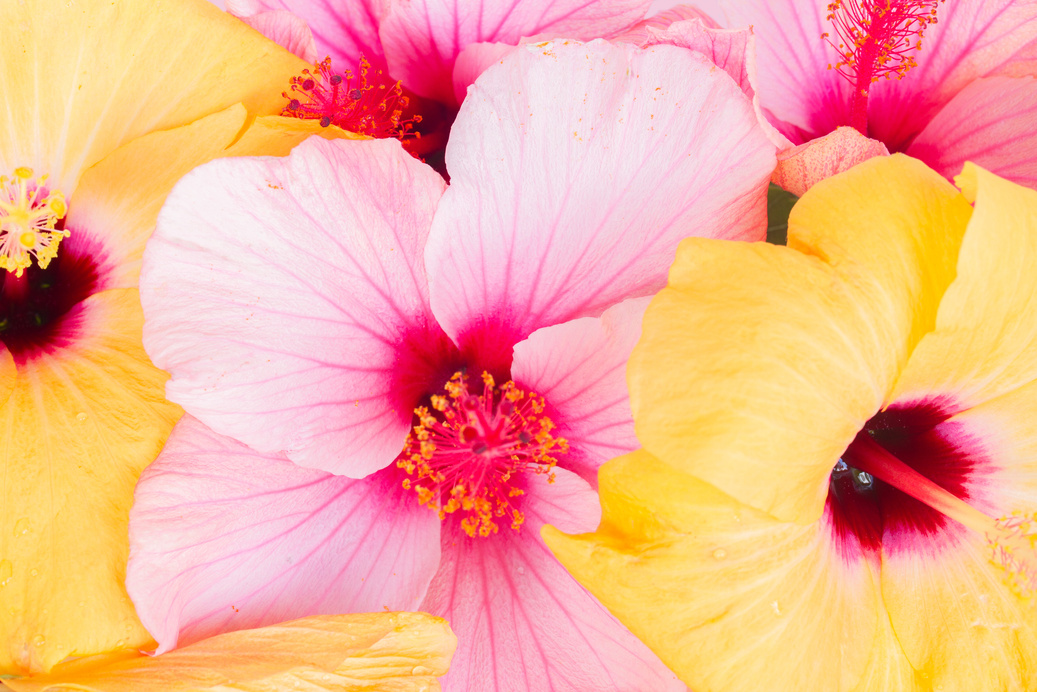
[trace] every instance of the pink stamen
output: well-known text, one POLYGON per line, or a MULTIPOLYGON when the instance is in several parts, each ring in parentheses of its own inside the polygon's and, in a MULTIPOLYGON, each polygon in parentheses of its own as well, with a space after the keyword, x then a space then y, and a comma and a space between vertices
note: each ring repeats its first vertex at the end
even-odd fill
POLYGON ((917 65, 912 52, 921 49, 924 29, 937 22, 937 6, 945 0, 833 0, 828 6, 827 20, 833 24, 838 44, 826 32, 821 36, 840 53, 840 61, 828 68, 837 70, 854 88, 850 119, 850 125, 867 137, 867 103, 871 85, 881 78, 903 78, 907 71, 917 65))

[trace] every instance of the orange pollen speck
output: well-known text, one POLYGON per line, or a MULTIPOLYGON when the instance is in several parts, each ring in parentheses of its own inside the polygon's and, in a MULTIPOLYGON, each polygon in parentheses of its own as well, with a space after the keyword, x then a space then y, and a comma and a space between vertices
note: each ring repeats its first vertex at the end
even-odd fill
POLYGON ((404 96, 400 82, 392 82, 382 70, 374 70, 367 58, 361 57, 357 72, 348 70, 341 74, 332 70, 330 56, 314 65, 314 71, 304 70, 301 76, 290 79, 290 92, 281 93, 289 101, 282 112, 283 116, 318 120, 323 127, 334 125, 348 131, 376 138, 394 138, 401 139, 420 136, 413 127, 422 120, 419 115, 404 118, 404 112, 409 104, 409 98, 404 96))
POLYGON ((509 381, 498 387, 489 373, 482 373, 482 394, 470 393, 467 375, 458 371, 444 386, 445 394, 431 397, 431 407, 415 408, 417 421, 396 464, 409 474, 402 485, 417 492, 419 503, 437 509, 440 519, 457 512, 465 514, 460 524, 468 535, 486 537, 498 532, 498 520, 507 520, 514 531, 520 529, 525 517, 515 506, 515 500, 525 492, 512 483, 520 473, 546 474, 549 483, 554 481, 555 454, 568 452, 568 442, 551 434, 556 425, 544 414, 545 402, 541 395, 524 391, 509 381))
POLYGON ((56 228, 57 222, 67 214, 67 204, 61 192, 46 187, 47 175, 36 178, 30 168, 18 167, 12 177, 0 176, 0 268, 19 276, 31 265, 34 257, 40 268, 45 268, 57 254, 60 241, 69 235, 68 231, 56 228))

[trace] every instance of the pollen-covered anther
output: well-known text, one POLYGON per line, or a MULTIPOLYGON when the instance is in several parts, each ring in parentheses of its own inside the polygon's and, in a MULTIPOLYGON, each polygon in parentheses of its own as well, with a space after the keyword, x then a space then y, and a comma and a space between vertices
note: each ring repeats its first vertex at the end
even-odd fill
POLYGON ((991 550, 991 561, 1003 569, 1005 582, 1016 595, 1031 600, 1037 597, 1037 513, 1028 514, 1018 511, 1012 514, 995 520, 995 529, 985 535, 991 550))
POLYGON ((45 268, 57 254, 60 241, 69 235, 68 231, 56 228, 57 224, 67 213, 67 204, 61 192, 46 187, 47 175, 36 178, 31 168, 21 167, 14 170, 12 177, 0 176, 0 267, 21 276, 26 268, 30 267, 34 258, 41 268, 45 268))
POLYGON ((298 118, 318 120, 323 127, 334 125, 348 131, 376 138, 395 138, 402 139, 420 136, 413 129, 421 120, 420 116, 403 117, 409 102, 399 82, 392 82, 383 71, 374 69, 366 58, 361 57, 356 72, 348 70, 341 74, 333 70, 330 56, 314 65, 313 71, 306 69, 301 75, 290 79, 290 91, 282 94, 288 101, 281 115, 298 118))
POLYGON ((516 481, 521 473, 546 474, 548 483, 554 481, 555 455, 568 452, 568 441, 553 434, 555 424, 544 414, 546 407, 543 397, 535 393, 522 391, 511 380, 498 387, 490 373, 482 373, 482 392, 476 395, 470 391, 467 374, 457 372, 444 386, 445 394, 430 397, 431 407, 415 408, 416 423, 396 464, 410 476, 402 482, 404 487, 415 490, 420 504, 434 508, 442 519, 453 513, 462 513, 461 526, 468 535, 485 537, 498 532, 500 522, 508 522, 513 530, 519 530, 525 518, 514 502, 525 493, 516 481))

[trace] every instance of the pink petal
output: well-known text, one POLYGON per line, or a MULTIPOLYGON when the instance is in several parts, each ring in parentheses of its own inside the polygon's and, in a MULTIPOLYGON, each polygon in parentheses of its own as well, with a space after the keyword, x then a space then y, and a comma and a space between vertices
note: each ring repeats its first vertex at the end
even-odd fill
POLYGON ((287 11, 264 11, 254 15, 242 17, 244 22, 278 44, 307 62, 315 62, 318 58, 317 50, 311 30, 302 19, 287 11))
POLYGON ((881 142, 863 136, 855 129, 841 126, 831 133, 806 143, 779 153, 777 166, 771 178, 772 182, 797 196, 802 196, 810 187, 824 179, 840 173, 869 158, 890 154, 881 142))
POLYGON ((697 7, 690 5, 680 5, 661 10, 656 14, 652 14, 655 4, 649 11, 650 16, 635 25, 625 32, 610 39, 616 41, 628 42, 643 47, 651 37, 648 29, 665 30, 674 23, 685 20, 698 19, 707 27, 716 29, 720 27, 708 14, 697 7))
POLYGON ((970 161, 1002 177, 1032 188, 1037 188, 1037 81, 1032 77, 995 77, 974 81, 957 94, 934 118, 907 150, 908 154, 920 159, 945 176, 951 178, 961 172, 964 162, 970 161))
POLYGON ((643 18, 649 4, 647 0, 513 0, 395 0, 381 25, 381 37, 389 63, 390 72, 416 93, 448 103, 453 103, 452 71, 455 59, 468 44, 479 42, 495 42, 517 44, 522 37, 546 34, 556 37, 588 39, 616 34, 643 18))
POLYGON ((459 641, 449 674, 442 679, 444 692, 500 692, 518 690, 533 692, 583 692, 594 689, 615 692, 674 691, 686 689, 662 663, 564 570, 547 549, 539 535, 543 524, 570 527, 561 530, 573 533, 592 531, 601 517, 596 495, 584 481, 563 470, 558 470, 555 484, 543 482, 529 488, 523 508, 526 520, 520 531, 505 529, 490 538, 469 538, 452 521, 443 525, 443 560, 421 609, 448 619, 459 641))
POLYGON ((471 349, 495 340, 509 347, 539 328, 590 315, 626 298, 652 294, 663 286, 679 240, 689 235, 748 240, 763 239, 766 224, 765 191, 775 163, 774 151, 756 121, 751 105, 727 75, 695 52, 663 45, 645 50, 597 41, 585 45, 562 43, 523 47, 486 72, 471 89, 454 125, 445 157, 452 181, 436 213, 426 253, 433 310, 445 330, 471 349))
POLYGON ((126 584, 142 622, 159 643, 158 653, 229 630, 252 628, 308 615, 415 609, 438 566, 440 521, 435 514, 417 503, 413 492, 403 490, 393 468, 359 481, 297 466, 280 455, 261 455, 186 416, 179 422, 160 457, 144 472, 137 486, 130 522, 131 553, 126 584))
POLYGON ((515 45, 504 43, 480 43, 471 44, 464 48, 458 55, 454 65, 453 74, 454 95, 457 103, 463 102, 466 96, 468 87, 488 68, 495 63, 499 62, 509 53, 516 49, 515 45))
POLYGON ((214 429, 263 452, 284 451, 299 464, 357 478, 389 465, 403 448, 414 406, 453 349, 430 314, 421 254, 434 208, 445 184, 437 174, 405 153, 397 140, 330 141, 311 137, 285 158, 221 159, 193 171, 170 194, 145 253, 140 295, 147 320, 143 339, 155 364, 172 373, 166 395, 214 429))
POLYGON ((303 20, 312 30, 318 52, 318 58, 329 55, 339 70, 356 69, 361 55, 367 57, 375 67, 385 68, 384 55, 378 32, 380 20, 388 9, 389 0, 227 0, 227 10, 238 17, 248 17, 263 11, 276 10, 287 10, 303 20))
POLYGON ((576 473, 596 488, 598 467, 609 459, 634 450, 640 446, 635 435, 626 379, 626 363, 641 333, 642 317, 650 299, 641 297, 620 303, 606 310, 600 318, 582 318, 536 331, 526 340, 516 344, 512 375, 520 386, 544 396, 550 408, 550 417, 558 427, 558 434, 569 442, 570 452, 559 457, 559 464, 576 473))
POLYGON ((891 151, 903 151, 910 142, 956 94, 974 80, 994 72, 1007 70, 1018 57, 1026 61, 1027 46, 1037 34, 1037 3, 1014 0, 951 0, 938 6, 938 23, 926 30, 922 49, 913 54, 919 66, 909 71, 903 80, 882 80, 873 86, 869 100, 869 136, 885 141, 891 151))

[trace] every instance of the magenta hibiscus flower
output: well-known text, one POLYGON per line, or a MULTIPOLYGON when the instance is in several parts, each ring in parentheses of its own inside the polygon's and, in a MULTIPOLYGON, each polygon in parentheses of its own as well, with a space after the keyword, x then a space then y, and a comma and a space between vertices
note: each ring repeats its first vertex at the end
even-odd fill
POLYGON ((161 651, 223 631, 317 613, 420 609, 448 618, 460 641, 445 687, 452 690, 683 690, 670 671, 564 571, 543 545, 539 528, 548 523, 576 533, 597 527, 596 468, 608 458, 636 447, 625 379, 625 362, 638 336, 646 297, 663 286, 679 239, 691 235, 758 241, 765 233, 765 189, 776 158, 748 99, 728 75, 695 52, 669 46, 641 49, 597 41, 587 44, 545 44, 516 51, 479 78, 461 109, 447 150, 451 186, 393 140, 307 141, 285 158, 228 159, 196 169, 172 193, 146 254, 142 280, 146 348, 157 364, 172 373, 167 395, 188 410, 161 456, 141 477, 132 516, 128 591, 161 651))
POLYGON ((838 126, 849 125, 884 143, 890 152, 903 152, 922 160, 949 179, 969 160, 1017 183, 1037 188, 1037 4, 1034 0, 840 0, 708 0, 700 5, 730 26, 752 24, 757 38, 760 100, 775 126, 796 145, 830 133, 838 126))

